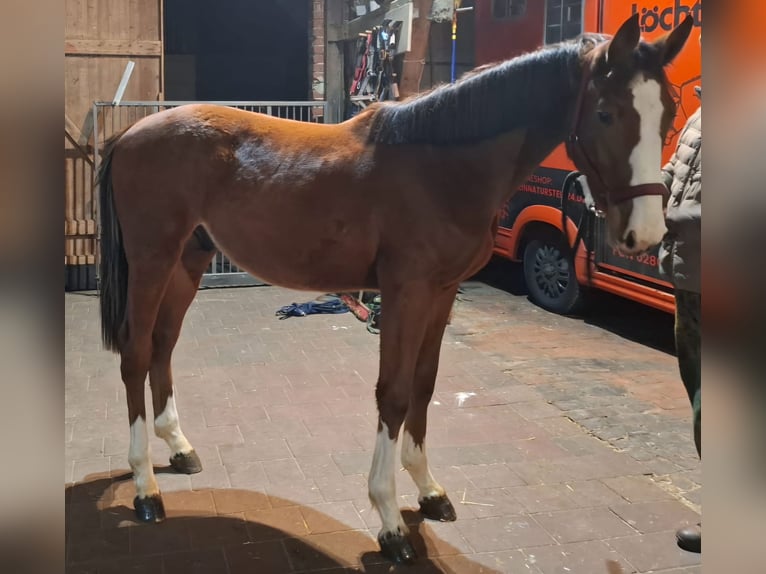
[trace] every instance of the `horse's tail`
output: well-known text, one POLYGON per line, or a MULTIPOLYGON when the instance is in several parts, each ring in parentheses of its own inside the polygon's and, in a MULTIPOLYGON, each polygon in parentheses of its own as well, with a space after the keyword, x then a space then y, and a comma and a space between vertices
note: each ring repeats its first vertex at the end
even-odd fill
POLYGON ((100 210, 101 239, 100 248, 99 286, 102 342, 106 349, 119 353, 123 339, 121 335, 126 316, 128 275, 129 270, 124 248, 122 234, 114 203, 112 175, 112 160, 116 145, 122 133, 117 133, 105 143, 104 154, 98 172, 100 210))

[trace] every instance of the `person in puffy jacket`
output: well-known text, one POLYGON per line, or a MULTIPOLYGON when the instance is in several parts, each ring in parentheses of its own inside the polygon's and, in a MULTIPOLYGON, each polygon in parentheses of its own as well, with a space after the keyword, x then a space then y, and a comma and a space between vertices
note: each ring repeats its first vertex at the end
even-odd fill
MULTIPOLYGON (((659 254, 660 272, 674 284, 676 305, 675 326, 675 341, 680 375, 689 397, 693 413, 693 435, 698 454, 701 459, 701 357, 700 350, 701 278, 700 274, 701 220, 701 167, 702 151, 701 105, 689 118, 679 137, 677 147, 669 162, 663 168, 665 183, 670 191, 666 214, 667 232, 660 245, 659 254)), ((701 553, 701 526, 681 529, 677 533, 678 546, 689 551, 701 553)), ((701 98, 701 90, 697 87, 697 95, 701 98)))

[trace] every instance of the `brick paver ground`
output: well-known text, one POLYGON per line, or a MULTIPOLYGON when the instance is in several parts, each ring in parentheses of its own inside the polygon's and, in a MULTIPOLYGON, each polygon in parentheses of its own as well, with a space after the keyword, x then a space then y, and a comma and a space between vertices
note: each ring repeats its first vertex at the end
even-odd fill
MULTIPOLYGON (((375 437, 374 389, 379 339, 349 314, 277 320, 273 313, 280 306, 315 296, 272 287, 201 291, 189 312, 174 362, 177 401, 184 431, 203 459, 204 472, 190 477, 169 472, 165 443, 152 437, 152 451, 169 518, 163 525, 137 525, 132 514, 133 487, 127 462, 128 434, 126 405, 116 357, 100 349, 97 298, 83 294, 66 295, 67 333, 66 421, 67 573, 72 574, 150 573, 155 574, 274 574, 300 572, 388 572, 377 550, 378 519, 367 499, 366 483, 375 437)), ((397 473, 398 493, 422 560, 408 572, 572 574, 700 573, 700 558, 675 547, 674 529, 699 520, 700 471, 690 434, 689 410, 667 342, 672 322, 641 307, 610 302, 612 312, 639 316, 629 322, 600 311, 587 320, 559 317, 536 308, 522 296, 474 281, 466 284, 445 337, 437 391, 429 415, 428 451, 434 474, 448 490, 460 518, 454 523, 421 522, 417 514, 416 489, 404 470, 397 473), (638 342, 612 332, 638 321, 645 324, 638 342)))

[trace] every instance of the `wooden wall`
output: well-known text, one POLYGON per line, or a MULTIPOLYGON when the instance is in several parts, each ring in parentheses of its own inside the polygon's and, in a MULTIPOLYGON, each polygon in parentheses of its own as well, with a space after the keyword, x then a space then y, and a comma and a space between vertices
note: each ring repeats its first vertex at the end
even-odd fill
POLYGON ((95 211, 93 178, 92 102, 99 100, 110 101, 114 96, 128 61, 135 61, 135 67, 124 94, 123 100, 162 100, 163 57, 162 40, 162 0, 65 0, 66 11, 65 34, 65 161, 66 165, 65 194, 65 264, 70 266, 91 265, 95 264, 95 211))

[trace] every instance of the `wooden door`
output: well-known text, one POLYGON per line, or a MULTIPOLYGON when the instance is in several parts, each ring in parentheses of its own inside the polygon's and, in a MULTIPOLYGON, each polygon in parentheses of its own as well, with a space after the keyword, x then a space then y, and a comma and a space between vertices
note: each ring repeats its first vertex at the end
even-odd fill
POLYGON ((123 96, 124 100, 162 100, 163 58, 163 0, 65 0, 66 11, 65 32, 65 155, 66 175, 64 184, 65 194, 65 263, 68 275, 67 287, 73 289, 94 288, 96 253, 96 208, 94 196, 93 149, 93 101, 112 101, 129 60, 136 64, 123 96))

